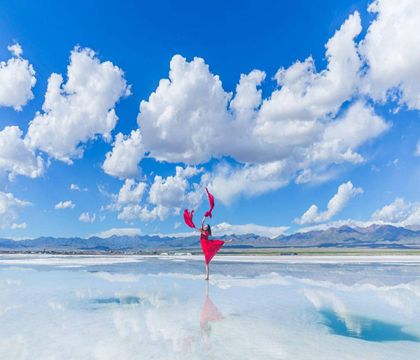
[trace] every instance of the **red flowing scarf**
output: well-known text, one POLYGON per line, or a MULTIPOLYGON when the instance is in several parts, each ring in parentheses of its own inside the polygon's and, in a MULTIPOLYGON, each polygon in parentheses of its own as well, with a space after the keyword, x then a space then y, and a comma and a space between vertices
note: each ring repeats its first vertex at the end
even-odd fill
MULTIPOLYGON (((183 214, 186 225, 192 228, 195 228, 195 223, 194 225, 193 218, 194 210, 188 211, 188 209, 185 209, 183 214)), ((209 192, 207 188, 206 187, 206 191, 208 195, 209 205, 210 203, 210 209, 206 212, 204 216, 207 217, 212 217, 212 212, 214 208, 214 196, 209 192)))
POLYGON ((184 211, 184 220, 188 227, 195 228, 195 223, 194 225, 193 218, 194 210, 192 210, 189 212, 186 208, 184 211))
POLYGON ((207 188, 206 187, 206 191, 208 195, 209 205, 210 203, 210 209, 206 212, 204 216, 212 218, 212 212, 214 208, 214 196, 209 192, 207 188))

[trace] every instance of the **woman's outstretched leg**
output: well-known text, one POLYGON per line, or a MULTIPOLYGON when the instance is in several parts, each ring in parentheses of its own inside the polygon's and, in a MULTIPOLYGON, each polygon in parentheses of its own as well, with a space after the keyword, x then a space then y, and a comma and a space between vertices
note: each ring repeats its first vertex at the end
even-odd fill
POLYGON ((209 264, 206 264, 206 276, 205 280, 209 280, 209 264))

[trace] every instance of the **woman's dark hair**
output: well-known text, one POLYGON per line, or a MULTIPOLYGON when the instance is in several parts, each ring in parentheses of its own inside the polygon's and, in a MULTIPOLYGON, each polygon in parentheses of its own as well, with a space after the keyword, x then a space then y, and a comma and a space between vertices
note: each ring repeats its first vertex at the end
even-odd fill
POLYGON ((205 224, 208 226, 208 230, 207 230, 210 236, 212 235, 212 233, 211 228, 209 224, 205 224))

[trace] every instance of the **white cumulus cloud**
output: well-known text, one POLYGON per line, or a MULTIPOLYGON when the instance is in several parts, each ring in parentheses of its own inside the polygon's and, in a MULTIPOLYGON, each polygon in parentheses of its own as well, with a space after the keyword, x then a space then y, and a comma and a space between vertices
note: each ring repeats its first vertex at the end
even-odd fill
POLYGON ((32 146, 47 153, 52 157, 71 164, 73 158, 80 158, 84 152, 83 144, 99 136, 109 141, 111 137, 111 133, 117 122, 118 118, 115 112, 115 105, 122 96, 128 95, 130 91, 125 80, 122 70, 108 61, 100 62, 93 50, 85 48, 76 48, 71 52, 70 61, 67 70, 67 82, 63 84, 63 77, 59 74, 53 73, 48 80, 48 86, 42 111, 36 114, 35 118, 31 121, 28 131, 27 136, 32 146))
POLYGON ((78 184, 71 183, 73 184, 70 184, 70 190, 75 191, 86 191, 89 189, 85 188, 81 188, 78 184))
MULTIPOLYGON (((208 65, 200 57, 189 61, 179 55, 175 55, 170 63, 169 78, 161 80, 156 90, 146 100, 141 102, 137 120, 143 138, 144 150, 152 158, 169 162, 191 164, 205 163, 213 157, 219 158, 225 156, 232 157, 237 164, 223 163, 215 167, 211 174, 205 174, 202 183, 212 188, 217 198, 227 204, 239 195, 254 196, 283 187, 294 179, 299 183, 311 181, 326 181, 335 175, 334 167, 344 162, 356 164, 364 160, 363 154, 356 152, 362 145, 384 133, 391 126, 375 113, 373 108, 361 100, 352 101, 357 94, 363 62, 358 53, 358 45, 355 40, 362 30, 359 12, 354 12, 342 25, 328 41, 326 45, 327 68, 318 71, 312 58, 296 62, 287 68, 280 68, 276 74, 277 87, 264 101, 260 87, 266 76, 262 70, 254 70, 247 74, 242 74, 234 94, 224 91, 220 77, 211 72, 208 65), (354 101, 346 111, 341 111, 344 103, 354 101)), ((137 164, 137 158, 131 162, 137 164)))
POLYGON ((362 188, 354 187, 352 183, 349 181, 346 183, 344 183, 339 186, 337 192, 329 201, 327 205, 327 209, 320 213, 318 206, 314 204, 310 206, 310 208, 299 218, 294 221, 299 224, 304 224, 317 223, 327 221, 340 212, 346 205, 350 199, 364 192, 362 188))
POLYGON ((136 203, 140 202, 145 192, 147 184, 143 182, 136 183, 136 181, 132 179, 126 179, 118 194, 117 202, 122 205, 129 203, 136 203))
POLYGON ((26 103, 33 98, 32 88, 34 87, 36 82, 35 73, 33 67, 28 60, 21 58, 23 51, 21 46, 17 43, 16 44, 9 46, 8 49, 13 55, 7 62, 3 61, 0 62, 0 106, 8 107, 12 107, 16 110, 21 110, 26 103))
POLYGON ((41 156, 37 156, 26 140, 22 136, 23 134, 19 127, 15 126, 7 126, 2 130, 0 132, 0 173, 3 172, 8 173, 11 180, 17 175, 21 175, 33 178, 41 176, 44 171, 44 162, 41 156))
POLYGON ((224 90, 219 77, 211 73, 207 64, 200 58, 195 58, 190 62, 178 55, 174 56, 170 64, 169 78, 161 80, 155 92, 151 94, 148 101, 141 101, 138 122, 144 137, 145 150, 150 152, 150 156, 160 160, 193 164, 207 161, 212 157, 228 155, 243 163, 259 163, 279 160, 288 156, 299 147, 307 148, 322 135, 326 119, 331 121, 343 102, 351 98, 356 88, 361 63, 354 39, 361 31, 360 16, 356 11, 341 27, 326 44, 327 69, 317 72, 312 58, 306 59, 303 63, 298 61, 288 68, 281 68, 276 75, 279 88, 274 91, 268 99, 262 101, 262 94, 258 87, 265 78, 265 73, 259 70, 253 70, 247 75, 242 75, 234 97, 224 90))
POLYGON ((106 158, 103 164, 103 170, 108 174, 123 179, 136 177, 139 173, 138 165, 144 154, 144 152, 141 135, 139 129, 132 131, 130 135, 126 136, 120 133, 116 135, 112 150, 106 154, 106 158))
POLYGON ((242 194, 248 197, 253 197, 269 191, 275 190, 285 185, 289 182, 291 174, 286 161, 276 161, 263 164, 251 164, 243 166, 232 166, 225 163, 219 164, 211 174, 203 178, 203 182, 208 183, 209 190, 221 201, 226 205, 230 204, 234 198, 242 194))
POLYGON ((12 223, 10 227, 13 230, 22 229, 26 229, 27 227, 27 226, 26 222, 22 222, 24 223, 12 223))
POLYGON ((391 204, 386 205, 382 208, 375 211, 372 215, 372 220, 381 222, 394 224, 398 226, 420 225, 420 202, 411 202, 407 201, 402 198, 396 198, 391 204))
POLYGON ((419 30, 420 16, 420 2, 416 0, 402 0, 397 2, 392 0, 376 0, 371 3, 368 10, 377 16, 369 27, 366 35, 360 46, 360 50, 367 63, 368 67, 364 82, 364 91, 376 100, 385 101, 389 99, 398 100, 399 104, 405 104, 412 109, 420 109, 420 69, 418 65, 420 61, 420 34, 419 30))
POLYGON ((88 212, 82 212, 79 217, 79 221, 86 223, 91 223, 95 222, 96 218, 96 214, 91 214, 88 212))
POLYGON ((320 141, 313 146, 310 156, 312 162, 326 161, 335 163, 348 162, 358 163, 364 160, 362 156, 354 151, 362 144, 380 135, 389 129, 390 124, 386 123, 382 118, 375 114, 373 108, 364 104, 363 102, 358 101, 351 106, 340 119, 327 125, 320 141))
POLYGON ((411 202, 399 197, 392 202, 374 211, 369 220, 364 221, 360 220, 348 219, 334 221, 322 224, 313 225, 297 230, 300 232, 305 232, 319 230, 325 230, 333 227, 338 228, 342 226, 347 226, 365 228, 374 225, 390 225, 400 227, 411 227, 418 229, 420 225, 420 202, 416 201, 411 202))
POLYGON ((176 167, 176 171, 175 175, 166 177, 156 175, 150 185, 145 182, 138 182, 133 179, 126 179, 118 194, 111 195, 112 203, 106 207, 106 210, 118 211, 118 219, 126 221, 138 220, 149 221, 156 219, 165 220, 170 214, 179 214, 182 206, 195 208, 199 204, 204 193, 204 189, 198 181, 192 184, 188 180, 194 176, 200 174, 202 170, 195 167, 176 167))
POLYGON ((210 73, 208 66, 202 58, 195 58, 189 63, 184 57, 175 54, 170 63, 169 79, 161 79, 158 88, 152 93, 147 101, 142 101, 140 105, 140 112, 138 116, 138 122, 142 131, 145 148, 154 159, 193 164, 209 160, 212 156, 217 154, 214 142, 223 137, 223 132, 227 119, 226 108, 230 95, 225 92, 218 76, 210 73))
POLYGON ((67 209, 71 208, 71 209, 75 207, 75 204, 70 200, 65 200, 67 201, 62 201, 58 202, 55 206, 55 209, 59 210, 63 209, 67 209))
POLYGON ((186 198, 189 187, 188 177, 189 178, 200 173, 200 169, 193 167, 188 167, 184 168, 177 166, 175 175, 164 178, 160 176, 155 176, 154 181, 151 186, 149 193, 149 202, 154 205, 161 206, 168 208, 180 208, 186 198))
POLYGON ((334 115, 340 108, 343 102, 351 98, 356 89, 358 82, 358 74, 361 64, 357 51, 357 46, 353 39, 361 32, 361 24, 359 12, 355 12, 344 23, 329 40, 326 45, 327 69, 317 72, 315 67, 314 60, 310 57, 303 62, 298 61, 287 69, 281 68, 275 76, 280 88, 272 93, 270 98, 264 101, 258 115, 256 128, 253 132, 263 138, 266 142, 280 146, 279 151, 291 151, 296 146, 306 146, 314 141, 322 131, 323 127, 319 121, 328 115, 334 115))
POLYGON ((0 191, 0 229, 5 229, 9 228, 12 229, 21 229, 26 227, 25 223, 18 224, 14 222, 18 219, 20 210, 32 204, 31 203, 17 198, 11 193, 8 193, 0 191))
POLYGON ((150 187, 148 194, 148 204, 141 209, 138 215, 142 220, 147 221, 153 220, 157 218, 164 220, 171 214, 179 214, 182 206, 192 208, 197 207, 201 200, 204 193, 204 189, 199 183, 190 184, 189 179, 198 174, 203 170, 198 168, 189 166, 184 168, 177 166, 175 175, 164 178, 160 176, 155 176, 154 180, 150 187))

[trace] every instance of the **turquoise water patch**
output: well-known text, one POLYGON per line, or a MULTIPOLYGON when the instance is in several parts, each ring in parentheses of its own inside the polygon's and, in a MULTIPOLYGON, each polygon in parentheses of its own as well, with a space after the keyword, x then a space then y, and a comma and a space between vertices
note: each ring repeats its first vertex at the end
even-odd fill
POLYGON ((401 341, 407 341, 420 342, 420 339, 414 335, 404 331, 401 326, 386 322, 365 317, 355 316, 347 316, 344 318, 331 310, 322 310, 320 312, 324 320, 323 323, 328 326, 331 332, 337 335, 361 339, 362 340, 376 342, 401 341))

